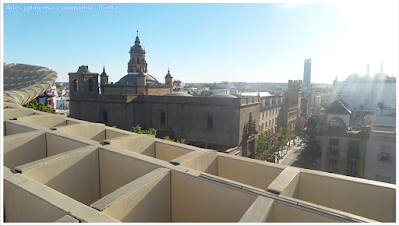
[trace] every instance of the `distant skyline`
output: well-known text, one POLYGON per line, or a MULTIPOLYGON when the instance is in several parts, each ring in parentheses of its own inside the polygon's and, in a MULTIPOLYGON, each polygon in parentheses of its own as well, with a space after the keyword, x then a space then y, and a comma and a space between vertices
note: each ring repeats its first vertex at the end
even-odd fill
POLYGON ((2 58, 4 63, 22 63, 48 67, 58 73, 57 82, 68 82, 68 73, 77 71, 79 66, 88 64, 90 72, 101 74, 104 65, 110 82, 116 82, 126 74, 130 47, 134 45, 137 29, 141 44, 145 47, 149 73, 163 83, 169 67, 173 78, 188 83, 211 83, 224 81, 235 82, 286 82, 290 79, 303 79, 304 61, 309 58, 312 60, 311 83, 332 83, 336 75, 340 82, 354 72, 363 77, 367 72, 366 64, 370 64, 370 75, 380 72, 382 62, 384 62, 384 72, 390 76, 398 77, 398 0, 386 1, 337 1, 333 3, 225 3, 218 4, 204 3, 86 3, 23 3, 3 2, 2 7, 3 24, 2 29, 2 58), (52 7, 46 9, 37 7, 52 7))

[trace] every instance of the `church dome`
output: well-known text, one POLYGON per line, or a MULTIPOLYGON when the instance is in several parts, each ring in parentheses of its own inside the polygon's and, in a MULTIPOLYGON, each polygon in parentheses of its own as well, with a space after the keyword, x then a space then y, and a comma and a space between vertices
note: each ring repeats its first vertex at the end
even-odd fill
MULTIPOLYGON (((136 83, 137 81, 137 76, 143 76, 136 72, 133 73, 129 73, 123 77, 117 82, 120 83, 136 83)), ((146 83, 160 84, 154 77, 148 74, 144 74, 144 75, 146 78, 146 83)))
POLYGON ((135 41, 135 45, 131 47, 131 51, 145 51, 144 48, 140 43, 139 37, 137 36, 135 41))

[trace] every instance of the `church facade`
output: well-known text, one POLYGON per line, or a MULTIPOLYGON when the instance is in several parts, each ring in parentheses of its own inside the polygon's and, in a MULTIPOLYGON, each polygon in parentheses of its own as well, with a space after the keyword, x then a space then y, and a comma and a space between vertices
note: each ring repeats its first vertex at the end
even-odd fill
POLYGON ((172 93, 172 86, 173 78, 168 70, 165 81, 163 85, 148 73, 145 57, 146 52, 140 43, 139 37, 136 37, 135 44, 130 50, 130 60, 128 64, 127 74, 114 84, 108 84, 108 76, 104 69, 101 75, 89 71, 88 66, 80 66, 76 73, 69 73, 70 90, 70 116, 74 118, 101 123, 123 129, 129 130, 134 126, 140 125, 143 129, 154 128, 158 131, 158 137, 168 136, 174 139, 185 139, 187 144, 199 147, 206 148, 243 156, 254 157, 255 153, 255 142, 257 134, 260 97, 240 97, 224 94, 216 94, 206 97, 195 97, 189 94, 179 93, 172 93), (100 93, 97 86, 100 76, 100 93))

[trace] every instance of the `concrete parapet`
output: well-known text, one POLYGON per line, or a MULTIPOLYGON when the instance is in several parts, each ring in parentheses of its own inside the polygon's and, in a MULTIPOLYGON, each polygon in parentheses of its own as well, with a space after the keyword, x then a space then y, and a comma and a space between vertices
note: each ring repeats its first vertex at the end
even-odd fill
POLYGON ((215 175, 218 175, 218 160, 217 162, 218 153, 217 151, 205 150, 198 150, 196 151, 190 152, 177 158, 170 161, 172 164, 177 165, 185 166, 185 167, 197 170, 203 172, 215 175))
POLYGON ((282 171, 272 183, 268 186, 267 191, 271 192, 275 194, 282 195, 290 197, 296 196, 296 195, 298 191, 298 183, 300 175, 300 168, 292 167, 287 167, 282 171))
MULTIPOLYGON (((114 136, 116 138, 104 140, 104 143, 120 148, 138 153, 148 156, 153 157, 155 157, 155 145, 154 143, 155 137, 151 135, 139 134, 137 134, 130 132, 130 134, 125 136, 118 137, 114 136)), ((107 130, 107 135, 109 135, 109 130, 107 130)))
POLYGON ((51 188, 20 174, 14 174, 5 168, 4 173, 4 214, 6 222, 36 222, 40 223, 47 222, 54 222, 65 216, 67 214, 77 219, 82 222, 110 222, 115 223, 120 222, 115 219, 99 212, 51 188))
POLYGON ((90 206, 110 216, 123 222, 170 222, 170 173, 170 169, 164 168, 158 168, 129 183, 118 189, 92 204, 90 206))
POLYGON ((201 148, 199 148, 187 145, 181 144, 174 142, 168 141, 161 139, 155 139, 155 157, 158 159, 163 160, 167 162, 169 162, 173 159, 177 158, 192 151, 201 150, 201 148))
POLYGON ((274 200, 272 199, 261 196, 258 196, 258 197, 252 205, 248 209, 240 220, 239 223, 253 223, 270 222, 270 219, 268 219, 269 214, 271 215, 273 214, 270 214, 274 200))
POLYGON ((79 223, 80 221, 74 218, 69 215, 64 215, 66 216, 62 217, 56 221, 54 222, 57 223, 79 223))

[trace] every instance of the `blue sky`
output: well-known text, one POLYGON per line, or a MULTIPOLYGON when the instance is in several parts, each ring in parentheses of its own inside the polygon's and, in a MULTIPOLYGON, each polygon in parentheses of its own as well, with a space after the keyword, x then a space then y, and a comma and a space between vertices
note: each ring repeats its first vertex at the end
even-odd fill
POLYGON ((104 64, 110 81, 115 82, 127 74, 127 64, 129 60, 129 51, 134 42, 138 29, 141 43, 145 48, 149 72, 162 83, 169 67, 173 78, 187 82, 285 82, 289 79, 303 79, 303 69, 304 59, 312 58, 312 74, 311 81, 317 83, 332 83, 336 75, 342 80, 352 73, 366 74, 366 64, 370 63, 371 75, 380 71, 381 62, 384 62, 384 72, 397 78, 398 70, 398 1, 387 0, 382 3, 378 1, 342 1, 330 3, 287 4, 283 3, 260 3, 250 4, 240 3, 204 4, 172 3, 168 4, 154 3, 89 3, 85 4, 75 3, 25 3, 5 2, 2 9, 3 13, 3 63, 23 63, 44 66, 54 70, 58 73, 57 81, 68 82, 68 72, 76 72, 81 64, 88 65, 91 72, 101 73, 104 64), (85 6, 86 10, 80 9, 31 10, 30 6, 79 7, 85 6), (114 7, 114 9, 100 9, 98 5, 114 7))

